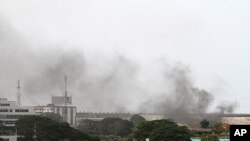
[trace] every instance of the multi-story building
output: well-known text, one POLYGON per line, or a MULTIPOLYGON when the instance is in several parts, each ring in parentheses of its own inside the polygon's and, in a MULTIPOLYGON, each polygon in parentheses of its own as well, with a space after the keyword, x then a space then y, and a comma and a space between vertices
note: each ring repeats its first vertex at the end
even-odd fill
POLYGON ((129 113, 116 113, 110 112, 112 113, 107 112, 109 113, 101 112, 78 112, 76 115, 76 119, 77 125, 83 120, 87 120, 85 119, 96 121, 100 121, 104 119, 105 118, 119 118, 127 120, 131 120, 130 119, 133 114, 129 113))
POLYGON ((21 117, 28 115, 38 115, 35 112, 34 106, 23 106, 17 105, 17 102, 15 101, 8 101, 7 98, 0 98, 0 119, 2 123, 5 128, 5 132, 3 134, 3 130, 1 130, 1 134, 2 134, 1 138, 3 138, 8 141, 15 141, 16 139, 16 138, 12 136, 16 134, 16 133, 15 129, 12 128, 15 128, 15 122, 21 117))
POLYGON ((48 104, 47 106, 36 106, 35 111, 37 113, 54 113, 58 114, 62 117, 64 121, 68 123, 72 126, 75 126, 76 124, 76 116, 77 110, 76 106, 73 106, 72 103, 72 97, 67 97, 66 101, 65 98, 66 97, 60 96, 52 96, 52 104, 48 104), (66 102, 66 105, 65 103, 66 102))

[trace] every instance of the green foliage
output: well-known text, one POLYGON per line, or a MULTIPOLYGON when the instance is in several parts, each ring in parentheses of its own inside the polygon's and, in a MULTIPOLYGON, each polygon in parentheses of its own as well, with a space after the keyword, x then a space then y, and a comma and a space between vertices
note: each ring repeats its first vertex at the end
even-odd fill
POLYGON ((132 133, 130 134, 125 137, 125 141, 133 141, 133 137, 134 135, 132 133))
POLYGON ((209 128, 209 123, 210 125, 209 121, 208 121, 205 119, 203 119, 200 123, 201 128, 206 128, 204 129, 209 128))
POLYGON ((47 140, 59 141, 64 139, 71 140, 85 140, 89 138, 88 135, 83 133, 78 130, 71 127, 68 124, 64 122, 57 122, 49 118, 44 117, 40 116, 27 116, 20 118, 16 123, 16 127, 19 135, 23 136, 25 141, 33 141, 34 137, 36 137, 38 141, 47 140))
POLYGON ((217 123, 215 123, 213 127, 213 132, 217 134, 220 134, 228 132, 227 131, 227 130, 223 125, 223 123, 219 122, 217 123))
MULTIPOLYGON (((0 121, 0 135, 3 134, 4 128, 4 124, 2 123, 4 123, 1 119, 0 121)), ((1 138, 0 140, 1 141, 1 138)))
POLYGON ((201 140, 202 141, 219 141, 218 136, 219 135, 213 134, 209 135, 207 135, 202 137, 201 140))
POLYGON ((1 127, 5 126, 2 124, 4 123, 1 119, 0 122, 0 127, 1 127))
POLYGON ((100 137, 95 135, 89 137, 89 141, 101 141, 100 137))
POLYGON ((103 119, 100 123, 100 130, 102 134, 106 135, 110 135, 125 136, 131 133, 133 128, 133 124, 129 121, 118 118, 107 118, 103 119))
POLYGON ((99 131, 100 125, 100 121, 95 121, 87 119, 85 120, 83 120, 79 123, 78 128, 80 130, 83 132, 93 134, 97 134, 101 131, 99 131))
POLYGON ((138 127, 141 123, 145 121, 145 118, 137 114, 136 114, 132 116, 130 120, 133 124, 135 126, 133 127, 138 127))
POLYGON ((78 127, 82 132, 97 134, 110 135, 121 136, 125 136, 131 133, 132 133, 133 125, 130 121, 121 119, 119 118, 106 118, 100 121, 85 120, 81 121, 78 127))
POLYGON ((191 138, 191 134, 190 132, 187 128, 183 126, 179 126, 175 123, 168 120, 154 120, 156 121, 152 121, 142 122, 138 127, 134 134, 134 137, 139 141, 144 141, 146 137, 147 138, 150 138, 150 140, 161 141, 180 141, 178 140, 185 141, 191 141, 190 136, 191 138))
POLYGON ((63 118, 58 114, 54 113, 44 113, 39 116, 41 116, 46 117, 58 122, 63 122, 63 118))

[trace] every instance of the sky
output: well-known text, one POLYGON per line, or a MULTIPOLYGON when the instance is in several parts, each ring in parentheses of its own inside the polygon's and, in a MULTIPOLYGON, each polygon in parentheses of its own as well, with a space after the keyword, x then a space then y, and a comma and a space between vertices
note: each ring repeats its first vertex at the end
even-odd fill
MULTIPOLYGON (((22 79, 21 73, 24 73, 23 78, 26 82, 29 75, 25 73, 25 69, 21 69, 21 72, 16 72, 20 69, 15 66, 10 67, 7 63, 3 63, 6 58, 16 54, 27 56, 31 56, 36 59, 43 56, 42 54, 49 54, 53 61, 53 52, 69 52, 73 51, 84 55, 87 60, 87 65, 91 66, 94 63, 92 72, 102 71, 103 63, 112 61, 114 56, 123 56, 118 61, 125 62, 121 68, 127 69, 126 64, 131 68, 140 68, 138 79, 146 81, 156 81, 155 85, 161 80, 161 76, 157 75, 163 64, 181 64, 190 69, 193 85, 212 93, 215 98, 214 103, 221 103, 224 101, 235 102, 237 106, 236 113, 250 113, 249 109, 250 91, 249 87, 250 81, 250 2, 249 0, 211 0, 207 1, 189 0, 86 0, 38 0, 0 0, 0 22, 2 29, 5 33, 0 36, 5 44, 0 44, 0 49, 4 49, 6 53, 2 54, 2 60, 0 64, 3 67, 7 66, 4 73, 0 74, 2 78, 0 87, 4 93, 0 95, 14 99, 13 93, 15 93, 15 80, 22 79), (23 47, 16 45, 14 50, 8 51, 7 43, 15 45, 16 38, 23 47), (5 43, 7 34, 10 41, 5 43), (22 48, 29 50, 22 53, 22 48), (4 81, 11 77, 11 81, 4 81), (8 71, 13 72, 5 75, 8 71), (102 66, 99 70, 98 71, 98 66, 102 66), (13 89, 11 84, 14 84, 13 89)), ((37 100, 23 98, 25 104, 45 104, 46 100, 41 102, 37 100)), ((13 61, 19 62, 20 67, 29 68, 30 65, 19 60, 17 56, 13 61)), ((127 109, 131 110, 136 102, 130 99, 136 98, 131 94, 128 100, 133 105, 127 109)), ((84 105, 81 108, 81 102, 77 101, 80 110, 87 110, 84 105)), ((131 85, 125 86, 130 88, 135 86, 130 80, 131 85)), ((150 85, 151 90, 159 89, 159 87, 154 87, 150 85)), ((36 76, 35 72, 31 72, 30 76, 36 76)), ((28 96, 28 90, 24 95, 28 96)), ((108 111, 108 105, 104 111, 108 111)), ((127 92, 132 93, 133 89, 127 92)), ((71 86, 72 94, 74 90, 71 86)), ((118 97, 122 99, 125 97, 118 97)))

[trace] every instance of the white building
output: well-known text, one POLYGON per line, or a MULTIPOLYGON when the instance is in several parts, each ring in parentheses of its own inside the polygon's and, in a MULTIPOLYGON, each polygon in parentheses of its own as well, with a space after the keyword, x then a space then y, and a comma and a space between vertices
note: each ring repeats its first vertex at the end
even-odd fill
POLYGON ((35 111, 34 106, 18 106, 16 101, 8 101, 7 98, 0 98, 0 119, 3 123, 3 124, 7 129, 5 133, 3 134, 7 134, 5 136, 1 136, 1 138, 3 138, 7 141, 15 141, 16 139, 16 135, 15 137, 16 132, 13 132, 13 129, 15 125, 15 122, 21 117, 28 115, 36 115, 35 111))
POLYGON ((60 115, 63 119, 65 121, 71 125, 71 126, 75 126, 76 124, 76 116, 77 110, 76 106, 73 106, 72 103, 72 97, 67 97, 66 102, 66 106, 65 103, 65 98, 62 96, 52 96, 52 104, 48 104, 47 106, 36 106, 35 111, 37 113, 55 113, 60 115))

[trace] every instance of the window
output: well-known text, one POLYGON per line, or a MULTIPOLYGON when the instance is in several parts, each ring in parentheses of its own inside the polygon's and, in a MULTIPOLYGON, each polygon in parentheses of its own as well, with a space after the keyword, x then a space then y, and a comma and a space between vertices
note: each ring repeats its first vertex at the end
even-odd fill
POLYGON ((0 106, 10 106, 10 104, 8 103, 1 103, 0 106))
POLYGON ((29 110, 27 109, 15 109, 15 112, 29 112, 29 110))
POLYGON ((0 109, 0 112, 8 112, 8 109, 0 109))
POLYGON ((4 124, 15 124, 15 121, 5 121, 4 124))

